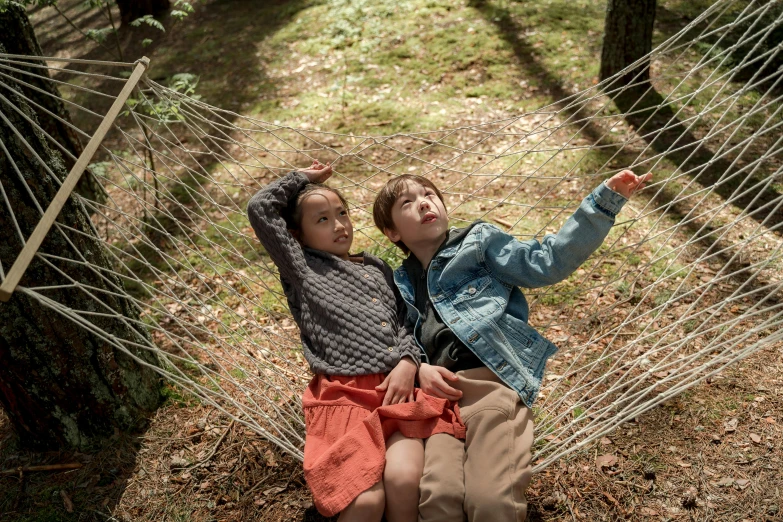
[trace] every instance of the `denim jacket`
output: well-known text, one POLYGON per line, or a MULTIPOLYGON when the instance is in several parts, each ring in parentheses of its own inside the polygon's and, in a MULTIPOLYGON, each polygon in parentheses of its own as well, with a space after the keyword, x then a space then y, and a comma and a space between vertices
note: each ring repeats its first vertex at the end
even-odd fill
MULTIPOLYGON (((460 244, 445 247, 432 259, 427 272, 427 286, 432 303, 442 320, 451 328, 458 338, 510 387, 516 391, 527 406, 531 406, 538 394, 547 360, 558 348, 528 324, 529 307, 519 287, 536 288, 554 284, 565 279, 579 267, 604 241, 626 199, 602 184, 582 201, 581 205, 556 234, 548 234, 540 242, 535 239, 521 241, 488 223, 477 222, 460 244)), ((401 267, 394 271, 394 278, 407 307, 407 320, 419 330, 420 313, 414 306, 414 287, 405 269, 401 267)))

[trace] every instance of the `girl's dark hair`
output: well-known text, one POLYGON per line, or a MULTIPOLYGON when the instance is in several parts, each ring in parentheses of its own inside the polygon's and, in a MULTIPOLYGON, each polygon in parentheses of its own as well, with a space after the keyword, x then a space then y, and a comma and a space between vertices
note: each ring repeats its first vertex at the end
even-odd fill
POLYGON ((347 202, 343 195, 338 190, 321 183, 309 183, 293 197, 289 201, 287 205, 280 214, 285 219, 286 225, 289 230, 299 230, 301 226, 301 202, 316 191, 323 190, 335 193, 343 205, 347 212, 349 207, 347 202))

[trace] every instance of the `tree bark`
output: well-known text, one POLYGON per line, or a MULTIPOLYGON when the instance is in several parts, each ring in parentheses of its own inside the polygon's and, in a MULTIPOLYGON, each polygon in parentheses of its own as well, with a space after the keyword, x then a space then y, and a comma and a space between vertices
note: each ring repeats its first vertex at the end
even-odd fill
MULTIPOLYGON (((10 74, 32 86, 19 85, 24 96, 33 102, 30 106, 35 111, 40 127, 76 158, 80 155, 83 149, 79 136, 68 124, 72 124, 71 118, 56 86, 51 80, 47 69, 14 64, 15 68, 30 74, 18 73, 4 70, 4 74, 10 74)), ((42 56, 42 52, 31 23, 24 9, 10 7, 4 12, 0 12, 0 44, 4 45, 7 53, 34 56, 42 56)), ((76 188, 77 193, 90 200, 101 202, 105 201, 105 193, 101 184, 89 170, 85 171, 76 188)), ((66 169, 70 170, 75 162, 71 157, 58 150, 61 155, 66 169)), ((30 62, 37 65, 45 65, 44 61, 30 62)))
MULTIPOLYGON (((600 79, 604 80, 612 76, 646 55, 652 50, 652 38, 656 7, 656 0, 607 0, 604 37, 601 58, 600 79)), ((610 85, 610 89, 639 84, 645 88, 649 79, 649 61, 646 61, 623 75, 610 85)))
POLYGON ((154 16, 158 16, 166 12, 170 7, 170 0, 115 0, 120 10, 122 24, 126 24, 142 16, 150 14, 154 16))
MULTIPOLYGON (((39 288, 34 292, 18 288, 9 301, 0 305, 0 404, 8 414, 22 443, 38 449, 70 447, 86 450, 98 445, 117 429, 124 431, 139 427, 160 402, 160 378, 151 367, 158 364, 157 355, 137 345, 151 345, 135 304, 125 296, 121 279, 112 272, 110 260, 96 235, 80 198, 71 196, 57 220, 72 230, 51 229, 38 252, 66 259, 34 257, 19 286, 39 288), (49 300, 105 334, 102 338, 42 301, 49 300)), ((43 164, 62 182, 67 173, 62 157, 51 149, 48 141, 37 128, 0 100, 0 111, 11 125, 0 119, 0 264, 6 272, 22 249, 20 236, 28 238, 42 216, 35 203, 46 209, 60 186, 43 164), (32 150, 44 161, 38 162, 32 150)), ((18 93, 15 83, 1 77, 3 95, 34 122, 38 116, 18 93)), ((0 52, 6 51, 0 42, 0 52)))

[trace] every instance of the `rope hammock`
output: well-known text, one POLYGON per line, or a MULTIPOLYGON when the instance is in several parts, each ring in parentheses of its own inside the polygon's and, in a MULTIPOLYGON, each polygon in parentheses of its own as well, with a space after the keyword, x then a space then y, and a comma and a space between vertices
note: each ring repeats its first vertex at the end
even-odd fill
MULTIPOLYGON (((98 149, 88 172, 100 179, 106 194, 100 202, 79 197, 110 262, 109 268, 91 264, 83 252, 35 253, 36 260, 57 268, 89 305, 77 310, 50 297, 54 287, 32 283, 14 288, 131 356, 140 348, 156 352, 162 364, 155 370, 202 401, 212 405, 301 459, 304 428, 299 398, 310 376, 275 268, 258 243, 245 217, 245 203, 260 187, 315 158, 336 168, 331 183, 348 196, 356 233, 354 246, 399 264, 398 252, 372 227, 371 204, 378 189, 392 176, 411 172, 430 177, 443 190, 453 227, 484 219, 524 240, 557 230, 594 186, 624 168, 655 173, 655 182, 626 205, 604 246, 565 283, 529 292, 530 323, 561 348, 550 361, 535 412, 537 418, 536 471, 764 347, 781 341, 781 167, 781 69, 773 66, 783 44, 769 44, 769 36, 783 21, 775 2, 720 0, 650 54, 651 78, 634 91, 637 100, 621 110, 609 95, 624 95, 623 87, 609 93, 612 78, 541 109, 483 123, 429 131, 383 135, 343 134, 268 122, 208 105, 187 91, 166 87, 143 76, 98 149), (131 322, 150 333, 146 340, 117 338, 100 326, 102 317, 131 322), (106 290, 68 276, 68 266, 87 268, 110 284, 106 290), (106 302, 110 297, 131 300, 141 312, 138 320, 120 316, 106 302)), ((48 112, 87 141, 105 116, 86 107, 111 105, 137 64, 0 55, 0 118, 6 126, 14 112, 39 129, 64 157, 78 160, 10 100, 14 94, 36 111, 48 112), (52 71, 75 125, 52 113, 21 90, 52 71)), ((68 237, 80 231, 59 219, 48 233, 68 237)), ((7 232, 27 241, 19 226, 7 232)), ((6 280, 10 267, 0 265, 0 279, 6 280)), ((22 134, 16 137, 41 161, 22 134)), ((13 208, 4 189, 1 204, 13 208)), ((22 176, 18 168, 3 177, 22 176)), ((0 141, 0 154, 11 155, 0 141)))

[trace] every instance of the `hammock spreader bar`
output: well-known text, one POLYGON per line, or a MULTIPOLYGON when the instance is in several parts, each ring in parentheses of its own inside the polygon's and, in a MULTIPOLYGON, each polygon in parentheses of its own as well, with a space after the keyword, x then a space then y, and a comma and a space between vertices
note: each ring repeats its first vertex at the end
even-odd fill
POLYGON ((146 56, 137 61, 133 72, 99 126, 70 171, 36 227, 20 253, 0 286, 0 301, 7 303, 50 229, 81 177, 84 171, 117 117, 131 93, 149 66, 149 60, 146 56))

